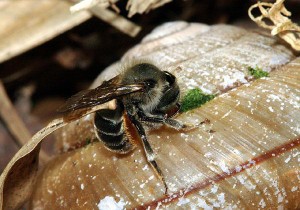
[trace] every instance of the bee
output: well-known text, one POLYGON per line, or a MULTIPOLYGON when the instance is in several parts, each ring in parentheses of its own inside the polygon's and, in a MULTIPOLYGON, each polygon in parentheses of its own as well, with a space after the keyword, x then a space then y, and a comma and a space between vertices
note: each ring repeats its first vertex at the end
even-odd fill
POLYGON ((143 146, 147 160, 163 183, 165 188, 165 193, 167 193, 168 188, 162 172, 155 159, 155 155, 148 141, 145 129, 145 127, 152 128, 162 125, 166 125, 177 130, 186 129, 186 125, 172 118, 180 109, 179 99, 180 97, 180 89, 177 83, 175 76, 168 72, 160 70, 158 67, 150 63, 144 62, 131 65, 123 72, 119 75, 97 87, 97 88, 80 92, 71 97, 58 111, 62 113, 66 119, 75 118, 78 116, 78 112, 82 112, 92 107, 116 99, 116 106, 115 110, 109 109, 101 109, 95 112, 94 121, 94 129, 97 137, 104 145, 108 150, 122 154, 126 154, 130 152, 135 148, 136 140, 134 132, 138 135, 143 146))

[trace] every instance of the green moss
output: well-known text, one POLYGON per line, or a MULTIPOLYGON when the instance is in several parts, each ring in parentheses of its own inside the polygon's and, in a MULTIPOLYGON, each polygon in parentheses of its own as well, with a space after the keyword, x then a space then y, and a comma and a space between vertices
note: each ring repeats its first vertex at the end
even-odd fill
POLYGON ((184 97, 181 103, 181 112, 185 112, 192 109, 199 107, 205 103, 211 100, 215 97, 215 95, 205 94, 198 88, 190 90, 184 97))
POLYGON ((251 75, 256 79, 258 79, 262 77, 266 77, 269 76, 269 73, 264 71, 260 68, 259 67, 251 68, 253 67, 248 67, 248 70, 251 75))

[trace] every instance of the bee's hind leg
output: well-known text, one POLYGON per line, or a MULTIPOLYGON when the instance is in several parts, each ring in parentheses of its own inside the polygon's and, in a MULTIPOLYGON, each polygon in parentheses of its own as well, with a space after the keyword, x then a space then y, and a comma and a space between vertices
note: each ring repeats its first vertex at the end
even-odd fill
POLYGON ((166 183, 165 178, 160 168, 155 160, 155 156, 154 152, 149 143, 144 129, 141 123, 134 118, 134 116, 130 116, 129 114, 129 117, 136 128, 141 138, 144 149, 146 156, 147 160, 156 173, 163 183, 165 188, 165 194, 169 193, 168 192, 168 187, 166 183))

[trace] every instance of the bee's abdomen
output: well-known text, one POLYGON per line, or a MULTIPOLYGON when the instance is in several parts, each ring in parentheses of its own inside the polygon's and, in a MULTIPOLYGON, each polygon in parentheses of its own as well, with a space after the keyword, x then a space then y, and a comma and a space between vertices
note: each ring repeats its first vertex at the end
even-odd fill
POLYGON ((94 120, 94 124, 96 136, 100 139, 99 140, 103 142, 106 148, 115 152, 121 153, 125 153, 130 152, 133 148, 133 146, 130 141, 126 134, 125 129, 123 117, 123 111, 122 107, 119 107, 115 110, 103 109, 96 112, 94 120))

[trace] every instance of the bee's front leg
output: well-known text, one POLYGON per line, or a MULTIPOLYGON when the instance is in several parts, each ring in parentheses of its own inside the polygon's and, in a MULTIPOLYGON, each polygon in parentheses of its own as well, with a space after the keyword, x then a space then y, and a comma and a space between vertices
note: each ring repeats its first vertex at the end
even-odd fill
POLYGON ((188 125, 184 124, 181 122, 171 118, 168 118, 167 115, 163 116, 162 115, 150 116, 147 115, 143 112, 139 110, 137 113, 141 121, 146 122, 154 123, 158 123, 167 125, 167 126, 177 130, 180 131, 182 130, 185 131, 191 130, 197 127, 197 126, 192 125, 188 125))

